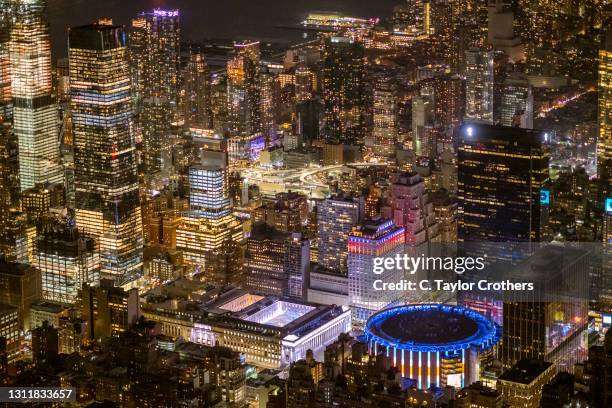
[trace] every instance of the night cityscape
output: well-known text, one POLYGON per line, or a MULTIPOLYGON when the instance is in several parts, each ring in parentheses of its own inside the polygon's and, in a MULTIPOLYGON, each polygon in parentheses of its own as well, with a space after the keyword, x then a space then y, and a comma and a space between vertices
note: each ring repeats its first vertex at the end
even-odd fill
POLYGON ((612 4, 605 0, 238 0, 225 2, 169 0, 0 0, 0 407, 261 408, 505 408, 612 408, 612 4))

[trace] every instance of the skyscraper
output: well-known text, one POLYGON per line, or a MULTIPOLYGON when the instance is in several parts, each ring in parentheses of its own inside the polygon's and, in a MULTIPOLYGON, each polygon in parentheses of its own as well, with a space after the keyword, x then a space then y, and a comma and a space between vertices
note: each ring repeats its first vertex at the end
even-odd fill
POLYGON ((326 199, 317 205, 318 237, 318 264, 326 268, 343 271, 347 271, 347 247, 348 239, 353 227, 357 225, 363 216, 365 203, 363 196, 352 197, 337 196, 326 199))
POLYGON ((364 47, 345 37, 331 37, 325 41, 324 57, 322 61, 324 125, 323 132, 325 140, 329 143, 356 144, 362 141, 365 135, 364 99, 365 95, 364 84, 364 47))
POLYGON ((598 175, 602 180, 608 180, 612 179, 612 29, 608 29, 605 38, 605 42, 599 52, 599 69, 598 90, 599 110, 598 108, 599 134, 597 145, 598 175))
POLYGON ((134 288, 127 291, 119 287, 114 286, 111 280, 102 279, 99 286, 93 287, 85 284, 82 289, 82 297, 84 318, 87 322, 88 337, 90 340, 99 339, 112 336, 117 336, 126 331, 137 321, 140 315, 140 307, 138 293, 138 289, 134 288))
POLYGON ((412 124, 413 146, 415 153, 420 156, 430 157, 435 150, 435 141, 431 139, 431 130, 433 123, 433 109, 434 111, 433 95, 424 95, 420 96, 416 96, 412 98, 412 124))
POLYGON ((387 202, 382 211, 384 217, 391 219, 396 226, 403 227, 405 234, 405 244, 412 246, 418 246, 426 242, 439 238, 439 226, 435 218, 435 214, 433 208, 433 204, 429 202, 428 195, 425 188, 425 183, 423 177, 416 173, 410 173, 406 172, 392 175, 391 180, 391 187, 388 195, 387 202))
POLYGON ((301 65, 296 68, 295 73, 295 90, 296 102, 301 102, 309 100, 313 97, 313 93, 316 85, 315 73, 310 69, 306 66, 301 65))
POLYGON ((71 106, 74 128, 74 151, 76 202, 76 222, 79 229, 99 240, 101 264, 101 276, 119 281, 129 280, 137 276, 142 270, 142 249, 143 245, 141 211, 139 200, 135 145, 127 44, 127 33, 123 27, 106 25, 90 25, 69 29, 69 59, 71 78, 71 106))
POLYGON ((277 230, 262 223, 255 226, 251 235, 248 239, 245 258, 246 274, 246 289, 259 293, 284 297, 292 297, 302 299, 305 293, 308 269, 310 262, 310 248, 309 241, 300 233, 290 233, 277 230))
MULTIPOLYGON (((549 158, 545 132, 525 129, 472 123, 463 125, 459 130, 458 167, 458 231, 457 236, 461 252, 471 256, 487 256, 487 262, 493 264, 497 262, 500 268, 511 265, 528 255, 534 244, 542 239, 540 190, 549 176, 549 158)), ((462 292, 460 302, 485 314, 501 324, 503 316, 502 301, 493 296, 462 292)), ((464 274, 465 279, 477 279, 476 275, 464 274)))
POLYGON ((353 316, 353 325, 360 327, 374 313, 399 300, 403 292, 399 291, 387 291, 375 290, 375 281, 380 280, 384 282, 400 282, 404 277, 404 271, 399 269, 389 270, 377 275, 372 272, 374 267, 374 257, 392 258, 403 253, 405 239, 404 228, 395 226, 392 220, 381 218, 376 218, 362 223, 352 229, 348 239, 348 262, 349 300, 353 316))
POLYGON ((242 274, 241 260, 244 237, 243 226, 231 212, 226 164, 228 159, 224 152, 217 152, 223 157, 221 165, 210 160, 206 160, 206 165, 194 165, 189 168, 189 202, 190 210, 184 214, 176 233, 176 248, 183 251, 185 264, 198 271, 204 271, 204 279, 212 283, 225 284, 242 279, 238 275, 242 274))
POLYGON ((493 88, 494 82, 494 69, 493 52, 477 48, 470 48, 466 53, 466 66, 465 70, 466 84, 466 103, 465 116, 466 120, 487 123, 493 123, 493 105, 494 93, 493 88))
POLYGON ((279 119, 280 82, 277 75, 270 66, 261 66, 258 75, 259 102, 261 127, 260 129, 266 139, 266 145, 268 146, 276 143, 279 119))
POLYGON ((533 128, 534 106, 532 88, 528 81, 525 77, 517 75, 512 75, 505 80, 502 86, 501 105, 501 125, 508 126, 520 127, 529 129, 533 128))
POLYGON ((458 240, 464 242, 488 241, 499 242, 536 242, 540 240, 540 190, 548 176, 548 156, 544 132, 526 129, 478 124, 465 124, 459 130, 458 173, 458 240))
POLYGON ((19 163, 20 185, 22 191, 34 186, 34 184, 47 182, 56 183, 64 182, 63 167, 60 161, 59 138, 59 119, 57 107, 52 95, 51 52, 48 26, 45 15, 46 4, 44 0, 17 1, 15 5, 14 23, 11 29, 9 48, 11 77, 12 81, 11 89, 14 106, 14 129, 19 143, 19 163))
POLYGON ((373 93, 373 129, 372 134, 374 155, 382 157, 388 157, 394 154, 397 137, 397 115, 398 111, 396 97, 396 87, 393 81, 383 73, 379 77, 375 79, 373 93))
POLYGON ((509 368, 523 358, 533 358, 554 363, 560 370, 573 372, 574 365, 586 359, 588 314, 588 262, 592 255, 589 251, 575 248, 561 247, 551 245, 542 247, 518 266, 506 276, 512 280, 529 279, 537 289, 531 292, 525 291, 507 296, 503 304, 503 339, 501 348, 500 359, 505 366, 509 368), (571 296, 556 287, 560 281, 564 287, 572 287, 571 296))
POLYGON ((7 255, 5 245, 9 244, 10 238, 8 227, 10 223, 10 209, 11 201, 10 180, 11 170, 9 162, 8 142, 12 134, 12 128, 9 123, 0 121, 0 253, 7 255))
POLYGON ((229 130, 234 136, 251 135, 261 131, 260 89, 257 82, 260 60, 260 47, 259 42, 245 42, 234 43, 235 57, 227 62, 227 93, 229 130))
POLYGON ((169 148, 167 142, 171 124, 177 119, 179 80, 179 48, 180 44, 179 11, 155 9, 150 13, 142 13, 132 22, 132 30, 135 35, 131 45, 133 55, 132 62, 132 72, 136 74, 136 90, 140 107, 138 120, 143 132, 145 172, 150 173, 159 172, 164 166, 162 150, 169 148))
POLYGON ((504 0, 493 0, 488 3, 488 33, 487 43, 491 45, 494 49, 503 50, 510 59, 516 62, 520 61, 524 59, 524 48, 519 37, 514 35, 514 14, 509 3, 504 0))
POLYGON ((182 103, 184 111, 183 114, 186 126, 195 127, 206 129, 212 129, 213 123, 211 93, 210 74, 206 62, 202 53, 196 52, 192 52, 184 72, 184 100, 182 103))
POLYGON ((37 238, 34 265, 41 272, 42 292, 42 298, 54 302, 70 305, 74 305, 79 291, 85 283, 92 285, 98 284, 100 263, 99 255, 94 240, 88 237, 81 236, 76 229, 69 227, 61 227, 57 228, 50 228, 42 233, 37 238))
POLYGON ((434 105, 433 111, 435 123, 443 128, 453 128, 459 125, 463 120, 465 112, 465 80, 460 76, 456 74, 444 74, 435 76, 421 81, 421 92, 427 95, 433 95, 434 105))
POLYGON ((10 38, 10 34, 13 21, 14 11, 14 2, 11 0, 0 0, 0 118, 6 118, 12 116, 12 99, 11 86, 10 63, 9 52, 10 38))

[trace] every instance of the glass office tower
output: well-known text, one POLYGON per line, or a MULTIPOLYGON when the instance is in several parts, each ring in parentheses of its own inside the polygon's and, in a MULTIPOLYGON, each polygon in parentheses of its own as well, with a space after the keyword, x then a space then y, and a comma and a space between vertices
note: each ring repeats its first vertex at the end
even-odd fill
POLYGON ((69 59, 71 79, 71 108, 74 123, 76 210, 77 227, 100 240, 101 277, 111 278, 118 282, 124 282, 138 276, 142 267, 142 249, 143 245, 141 211, 139 200, 132 107, 127 49, 127 33, 123 27, 104 25, 91 25, 69 29, 69 59))

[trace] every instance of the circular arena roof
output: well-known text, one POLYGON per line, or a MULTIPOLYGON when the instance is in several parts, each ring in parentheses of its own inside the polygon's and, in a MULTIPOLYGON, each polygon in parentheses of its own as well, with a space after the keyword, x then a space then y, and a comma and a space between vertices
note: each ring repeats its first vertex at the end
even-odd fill
POLYGON ((481 314, 461 306, 437 304, 413 304, 387 309, 375 314, 366 322, 365 335, 368 340, 380 345, 415 351, 452 351, 478 347, 485 350, 498 342, 500 335, 500 328, 481 314))

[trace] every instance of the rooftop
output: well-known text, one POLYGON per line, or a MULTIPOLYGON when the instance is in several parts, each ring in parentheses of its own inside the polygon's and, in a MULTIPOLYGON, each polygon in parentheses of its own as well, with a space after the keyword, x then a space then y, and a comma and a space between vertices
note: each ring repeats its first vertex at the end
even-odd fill
POLYGON ((553 365, 552 363, 534 359, 523 359, 518 362, 511 368, 502 374, 499 378, 499 380, 524 384, 530 384, 546 371, 549 368, 553 365))

